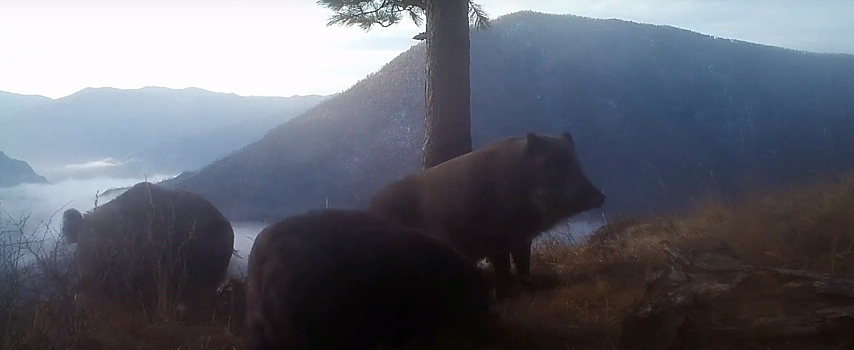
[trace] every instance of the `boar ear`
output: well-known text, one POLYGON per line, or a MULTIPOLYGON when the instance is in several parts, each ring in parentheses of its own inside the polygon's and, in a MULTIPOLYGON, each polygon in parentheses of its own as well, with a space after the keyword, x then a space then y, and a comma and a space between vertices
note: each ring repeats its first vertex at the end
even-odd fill
POLYGON ((540 137, 534 133, 528 133, 524 136, 527 143, 528 151, 531 152, 535 152, 540 150, 544 148, 545 141, 540 137))
POLYGON ((564 139, 568 141, 570 145, 575 146, 573 138, 569 132, 563 132, 561 135, 564 139))

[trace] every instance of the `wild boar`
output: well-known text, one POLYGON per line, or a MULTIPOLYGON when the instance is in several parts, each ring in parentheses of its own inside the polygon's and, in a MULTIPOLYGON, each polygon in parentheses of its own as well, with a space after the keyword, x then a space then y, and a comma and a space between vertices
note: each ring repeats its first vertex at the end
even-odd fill
POLYGON ((488 144, 472 152, 394 182, 378 192, 368 205, 367 210, 405 226, 421 228, 429 234, 443 238, 474 260, 486 258, 494 265, 499 297, 509 294, 512 279, 510 273, 510 255, 512 255, 519 277, 524 283, 529 276, 532 239, 558 223, 576 214, 601 207, 606 197, 586 176, 577 157, 574 141, 568 132, 559 136, 529 133, 522 137, 508 138, 488 144))
POLYGON ((325 209, 291 217, 266 228, 257 236, 249 257, 247 304, 247 341, 249 349, 365 349, 384 344, 399 346, 416 337, 429 337, 447 328, 459 331, 480 325, 488 314, 490 301, 489 290, 478 269, 446 243, 411 229, 403 228, 360 210, 325 209))
POLYGON ((99 290, 103 292, 130 292, 134 295, 142 295, 149 299, 159 292, 168 291, 174 295, 194 296, 205 291, 214 291, 224 278, 233 250, 234 233, 230 222, 207 200, 195 194, 183 191, 173 191, 151 183, 143 182, 134 186, 111 201, 84 215, 71 208, 63 214, 62 234, 68 242, 77 244, 76 258, 83 288, 99 290))

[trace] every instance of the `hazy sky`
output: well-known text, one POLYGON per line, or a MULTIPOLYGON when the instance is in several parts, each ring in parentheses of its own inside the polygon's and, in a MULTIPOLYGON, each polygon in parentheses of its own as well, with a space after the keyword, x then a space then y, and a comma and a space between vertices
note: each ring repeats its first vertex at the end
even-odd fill
MULTIPOLYGON (((343 90, 414 44, 410 38, 420 30, 410 23, 392 28, 378 28, 366 33, 357 28, 325 27, 330 11, 318 6, 314 0, 73 0, 0 0, 0 91, 63 97, 86 87, 136 88, 153 85, 180 88, 193 86, 215 91, 251 95, 329 94, 343 90)), ((854 53, 854 1, 840 0, 480 0, 486 11, 494 17, 523 9, 671 25, 709 34, 811 51, 854 53)))

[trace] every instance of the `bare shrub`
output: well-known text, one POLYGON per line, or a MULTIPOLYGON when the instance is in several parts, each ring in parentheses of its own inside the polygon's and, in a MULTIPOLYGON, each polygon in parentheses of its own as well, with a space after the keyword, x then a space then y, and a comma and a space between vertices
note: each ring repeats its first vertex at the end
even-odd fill
POLYGON ((0 305, 3 311, 0 320, 0 349, 62 349, 71 348, 104 349, 125 348, 134 349, 171 348, 200 349, 231 349, 243 343, 240 337, 244 299, 240 281, 232 281, 221 290, 197 299, 190 305, 181 304, 177 296, 185 276, 184 264, 169 253, 184 243, 157 239, 157 235, 145 235, 131 239, 126 237, 111 243, 111 262, 91 278, 82 281, 75 259, 75 247, 58 238, 60 233, 49 230, 50 222, 42 223, 32 228, 27 224, 27 217, 13 218, 5 213, 0 220, 0 305), (129 275, 144 268, 143 263, 155 267, 144 281, 146 289, 153 291, 152 299, 142 298, 140 279, 129 275))

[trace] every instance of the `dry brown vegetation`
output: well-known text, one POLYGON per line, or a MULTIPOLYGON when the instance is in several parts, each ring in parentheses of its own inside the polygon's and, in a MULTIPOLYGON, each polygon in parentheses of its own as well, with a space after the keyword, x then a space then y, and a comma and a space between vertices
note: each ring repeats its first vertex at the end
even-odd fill
POLYGON ((682 252, 701 264, 730 267, 784 268, 831 274, 838 277, 854 277, 854 178, 849 178, 776 193, 756 193, 733 205, 715 200, 706 202, 688 215, 640 219, 627 217, 600 229, 583 244, 568 245, 556 240, 547 240, 537 252, 535 270, 545 279, 559 282, 559 287, 535 292, 504 305, 504 316, 526 339, 525 348, 558 349, 615 349, 620 341, 624 321, 638 307, 648 301, 647 290, 654 274, 670 267, 673 252, 682 252))
MULTIPOLYGON (((638 307, 649 301, 650 283, 656 273, 671 268, 674 257, 686 256, 700 264, 803 270, 847 278, 854 277, 854 177, 776 193, 754 194, 735 204, 709 200, 690 214, 653 218, 624 218, 599 230, 584 243, 572 244, 557 238, 545 238, 535 252, 532 287, 517 297, 497 305, 499 320, 477 339, 447 336, 430 343, 413 344, 411 348, 541 349, 614 349, 619 347, 625 323, 638 307)), ((242 284, 236 283, 215 298, 183 312, 178 305, 165 303, 154 310, 145 311, 137 306, 78 297, 70 290, 60 288, 50 297, 35 301, 7 303, 0 325, 0 348, 7 349, 241 349, 242 284)))

